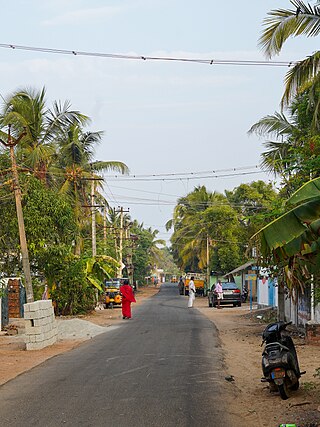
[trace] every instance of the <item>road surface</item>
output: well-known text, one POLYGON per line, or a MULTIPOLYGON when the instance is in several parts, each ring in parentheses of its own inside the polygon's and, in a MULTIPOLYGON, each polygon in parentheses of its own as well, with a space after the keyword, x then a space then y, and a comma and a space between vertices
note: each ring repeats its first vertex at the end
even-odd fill
POLYGON ((0 426, 5 427, 108 426, 116 427, 185 426, 228 426, 221 395, 224 383, 222 352, 214 325, 194 308, 187 309, 187 298, 179 295, 176 285, 163 284, 159 293, 137 308, 133 307, 133 318, 122 323, 119 327, 97 336, 71 351, 51 359, 2 386, 0 390, 0 426))

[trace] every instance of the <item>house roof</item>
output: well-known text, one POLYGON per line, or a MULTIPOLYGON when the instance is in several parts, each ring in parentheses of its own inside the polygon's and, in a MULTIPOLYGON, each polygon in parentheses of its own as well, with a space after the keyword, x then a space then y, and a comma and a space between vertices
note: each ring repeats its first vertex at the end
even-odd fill
POLYGON ((254 261, 250 261, 242 265, 231 271, 224 276, 226 276, 230 274, 234 274, 238 272, 240 272, 251 266, 255 264, 254 261))

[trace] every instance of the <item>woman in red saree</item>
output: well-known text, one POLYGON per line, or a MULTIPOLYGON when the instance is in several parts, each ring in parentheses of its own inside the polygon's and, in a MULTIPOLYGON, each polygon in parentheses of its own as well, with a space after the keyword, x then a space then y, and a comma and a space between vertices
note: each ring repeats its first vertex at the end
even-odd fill
POLYGON ((133 291, 132 287, 129 285, 129 281, 128 280, 124 280, 123 285, 120 286, 120 292, 122 296, 122 311, 123 319, 130 319, 131 317, 131 304, 132 302, 136 302, 133 291))

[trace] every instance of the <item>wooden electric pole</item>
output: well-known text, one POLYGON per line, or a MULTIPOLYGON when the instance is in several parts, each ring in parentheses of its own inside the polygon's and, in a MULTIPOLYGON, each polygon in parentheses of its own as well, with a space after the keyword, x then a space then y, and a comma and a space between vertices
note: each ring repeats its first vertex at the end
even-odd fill
POLYGON ((19 232, 21 251, 22 261, 22 265, 25 278, 26 294, 27 302, 29 303, 34 301, 32 282, 31 275, 29 259, 27 244, 25 231, 25 227, 23 215, 21 197, 21 191, 20 187, 14 148, 26 134, 26 131, 22 132, 18 139, 13 140, 11 136, 11 126, 9 123, 8 136, 7 143, 0 138, 0 141, 4 146, 9 147, 12 166, 13 184, 15 199, 17 216, 19 232))

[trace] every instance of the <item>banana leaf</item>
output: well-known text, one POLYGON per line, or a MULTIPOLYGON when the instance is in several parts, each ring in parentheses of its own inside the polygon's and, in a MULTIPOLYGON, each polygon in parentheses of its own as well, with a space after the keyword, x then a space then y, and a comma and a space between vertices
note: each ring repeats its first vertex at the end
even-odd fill
POLYGON ((316 239, 313 234, 319 234, 320 230, 320 197, 295 207, 291 210, 270 223, 255 234, 251 239, 261 238, 261 251, 264 256, 268 255, 278 248, 282 248, 282 256, 280 251, 276 251, 280 258, 291 256, 303 250, 305 243, 311 244, 316 239), (312 226, 312 232, 311 234, 308 226, 312 226))
POLYGON ((92 277, 88 276, 87 275, 87 280, 100 291, 102 292, 103 291, 102 287, 99 282, 99 281, 92 277))
POLYGON ((314 199, 319 199, 320 197, 320 177, 319 177, 305 183, 302 187, 301 187, 288 199, 287 204, 293 206, 310 201, 314 199))

